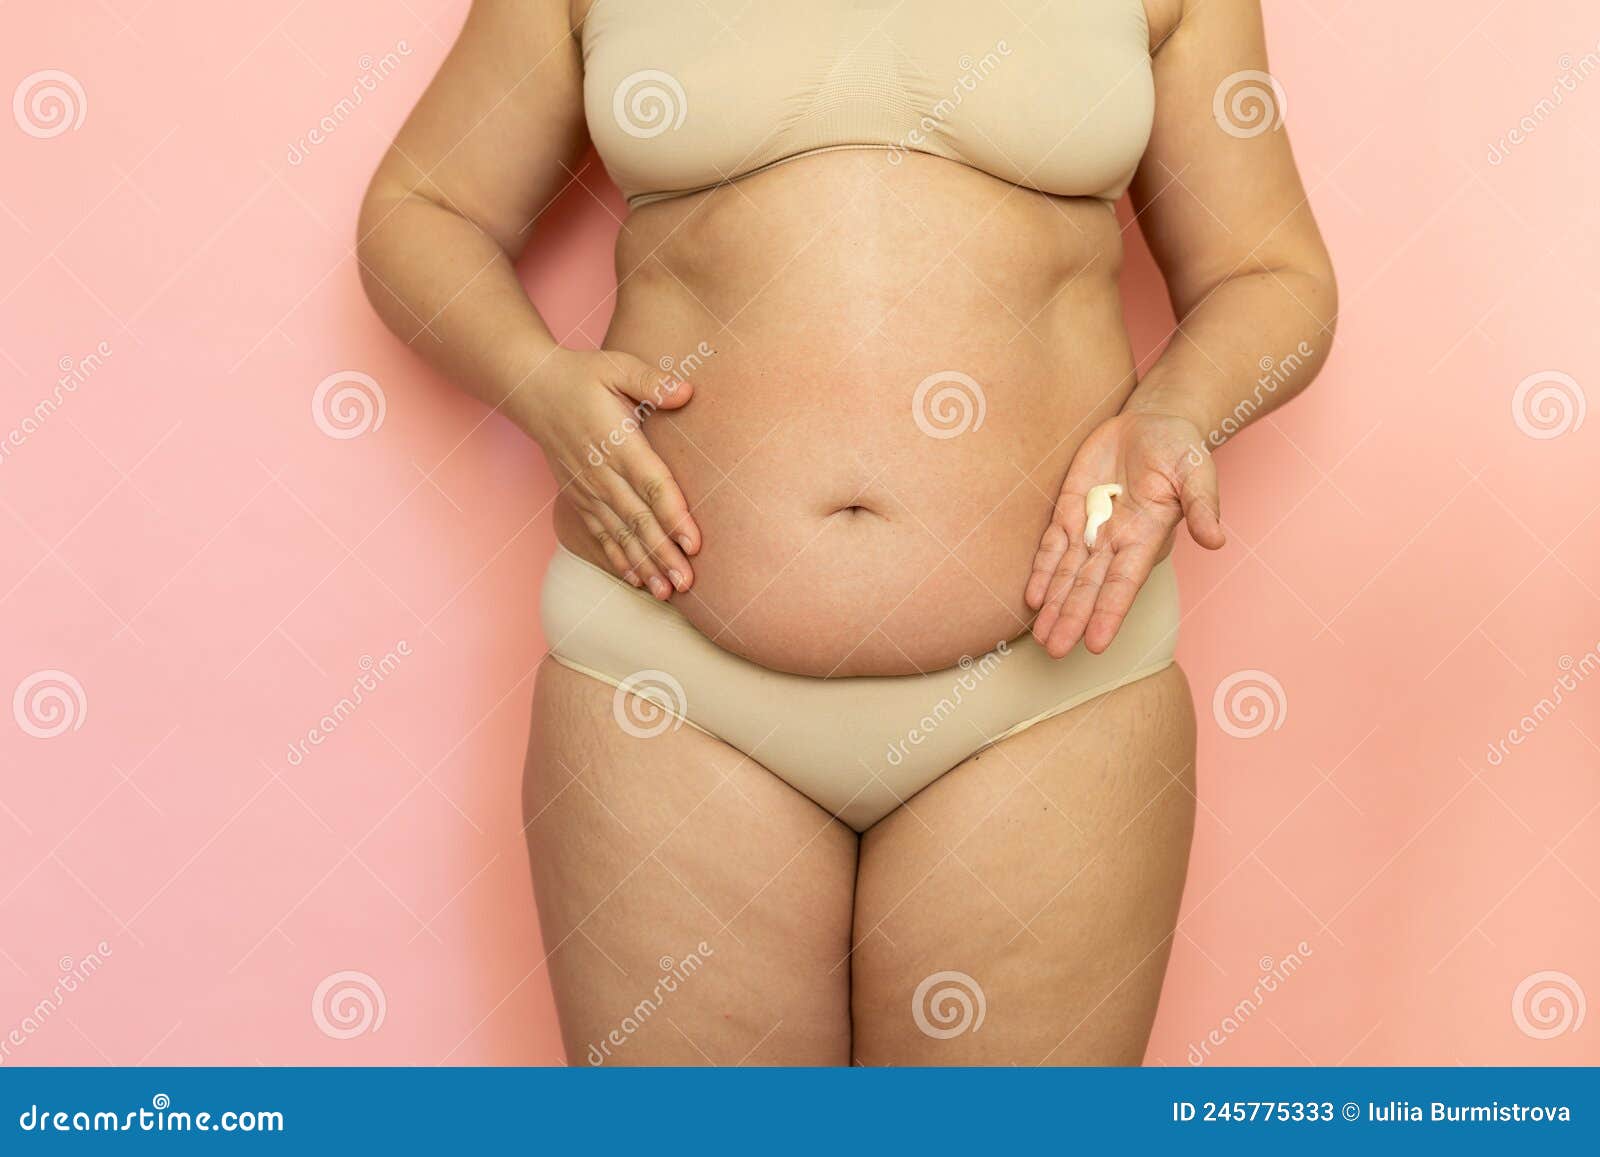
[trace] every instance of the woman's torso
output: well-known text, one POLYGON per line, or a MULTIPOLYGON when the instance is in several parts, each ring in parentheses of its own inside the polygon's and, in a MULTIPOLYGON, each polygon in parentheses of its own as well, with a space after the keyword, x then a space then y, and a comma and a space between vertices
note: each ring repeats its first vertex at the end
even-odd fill
MULTIPOLYGON (((652 414, 644 429, 689 498, 704 538, 694 589, 672 603, 718 644, 766 666, 813 675, 892 674, 945 667, 1023 632, 1031 619, 1021 592, 1071 454, 1096 423, 1116 412, 1134 385, 1133 362, 1118 302, 1121 231, 1105 197, 1124 184, 1105 162, 1107 140, 1094 141, 1095 167, 1073 169, 1071 134, 1055 122, 1009 139, 1011 176, 1044 171, 1043 186, 1092 188, 1097 195, 1056 196, 1022 187, 949 157, 899 147, 815 152, 707 190, 644 204, 627 218, 617 244, 618 298, 605 345, 677 369, 694 383, 694 399, 682 410, 652 414)), ((1038 35, 1005 6, 958 6, 989 14, 966 34, 971 49, 943 66, 953 78, 971 60, 959 102, 901 112, 931 130, 920 144, 947 153, 994 146, 995 127, 1048 99, 1038 35), (1010 46, 993 71, 981 71, 999 42, 1010 46), (1004 68, 1024 69, 1000 88, 1004 68)), ((696 126, 738 98, 703 79, 719 59, 751 59, 768 29, 724 23, 748 6, 709 2, 722 21, 677 68, 692 74, 683 91, 696 126)), ((596 115, 622 87, 610 74, 671 52, 614 52, 588 40, 591 131, 606 152, 596 115)), ((597 0, 616 36, 642 5, 704 14, 708 0, 597 0)), ((828 0, 887 33, 856 40, 901 55, 883 13, 919 7, 828 0)), ((789 82, 775 89, 747 76, 752 102, 779 100, 778 121, 805 137, 789 82)), ((726 157, 697 155, 690 136, 661 180, 695 181, 695 163, 739 173, 726 157)), ((602 562, 572 510, 562 503, 557 532, 569 549, 602 562)), ((1137 23, 1145 36, 1142 0, 1091 0, 1137 23)), ((1076 124, 1096 124, 1094 106, 1074 91, 1076 124)), ((913 58, 910 70, 935 89, 941 72, 913 58)), ((1044 27, 1045 50, 1071 27, 1044 27)), ((761 136, 743 155, 776 147, 761 136)), ((647 184, 631 171, 625 188, 647 184)), ((1137 109, 1107 110, 1126 121, 1137 109)))

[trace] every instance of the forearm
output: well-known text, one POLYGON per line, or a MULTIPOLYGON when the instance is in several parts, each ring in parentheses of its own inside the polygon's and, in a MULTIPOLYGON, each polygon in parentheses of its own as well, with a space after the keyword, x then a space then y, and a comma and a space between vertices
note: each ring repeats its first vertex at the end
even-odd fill
POLYGON ((1331 271, 1282 267, 1257 271, 1224 280, 1184 314, 1172 341, 1132 394, 1124 410, 1164 413, 1187 418, 1203 435, 1208 449, 1214 449, 1247 425, 1289 401, 1312 381, 1328 356, 1337 316, 1337 294, 1331 271))
POLYGON ((535 396, 534 384, 560 347, 526 295, 506 249, 482 229, 450 209, 415 194, 374 194, 362 206, 358 252, 362 280, 369 298, 383 322, 444 376, 526 428, 535 396))

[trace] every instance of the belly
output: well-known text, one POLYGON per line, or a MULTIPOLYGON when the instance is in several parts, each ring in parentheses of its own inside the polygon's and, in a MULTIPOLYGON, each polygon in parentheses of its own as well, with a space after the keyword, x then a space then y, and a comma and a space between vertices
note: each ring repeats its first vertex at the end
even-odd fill
MULTIPOLYGON (((1133 385, 1133 364, 1119 308, 1120 237, 1114 216, 1100 202, 1059 200, 1016 188, 950 162, 913 155, 891 165, 881 152, 842 152, 807 158, 704 195, 649 206, 630 218, 618 242, 619 298, 605 345, 675 369, 695 386, 687 407, 650 416, 644 430, 680 483, 704 535, 693 589, 672 603, 720 646, 766 666, 808 675, 898 674, 947 667, 1026 631, 1032 619, 1021 598, 1032 559, 1072 453, 1096 422, 1117 411, 1133 385)), ((568 510, 557 519, 561 541, 593 560, 601 558, 568 510)))

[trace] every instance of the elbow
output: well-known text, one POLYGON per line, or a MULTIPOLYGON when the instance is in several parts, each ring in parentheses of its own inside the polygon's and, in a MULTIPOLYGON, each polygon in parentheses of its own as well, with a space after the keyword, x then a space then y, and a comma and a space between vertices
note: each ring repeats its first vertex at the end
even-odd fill
POLYGON ((1339 311, 1339 288, 1336 274, 1330 257, 1324 252, 1308 273, 1316 287, 1316 299, 1313 309, 1330 344, 1337 326, 1339 311))
POLYGON ((1329 355, 1336 335, 1339 316, 1339 289, 1336 275, 1331 262, 1324 254, 1323 260, 1305 272, 1310 288, 1309 299, 1305 302, 1315 324, 1315 332, 1310 340, 1317 357, 1317 366, 1319 370, 1329 355))
POLYGON ((1336 275, 1327 253, 1319 247, 1319 251, 1268 267, 1264 272, 1277 284, 1285 317, 1297 319, 1295 323, 1301 334, 1295 351, 1301 389, 1307 387, 1321 370, 1331 351, 1336 333, 1339 314, 1339 290, 1336 275))
POLYGON ((357 216, 355 247, 359 277, 364 291, 369 301, 382 313, 380 295, 384 293, 381 273, 382 251, 381 237, 383 224, 395 205, 393 195, 375 179, 365 193, 357 216))
POLYGON ((374 179, 363 198, 357 218, 355 245, 358 275, 367 300, 384 325, 405 341, 411 341, 421 328, 413 311, 399 295, 396 287, 405 285, 405 252, 411 240, 408 236, 407 192, 394 187, 380 178, 374 179))

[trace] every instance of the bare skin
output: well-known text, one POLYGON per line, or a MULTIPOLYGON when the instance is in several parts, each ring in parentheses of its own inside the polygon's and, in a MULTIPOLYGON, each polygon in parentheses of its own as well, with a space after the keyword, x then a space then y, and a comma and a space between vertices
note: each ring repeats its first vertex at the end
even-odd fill
POLYGON ((537 679, 524 792, 526 831, 544 940, 570 1064, 611 1064, 849 1064, 851 1043, 849 955, 857 834, 738 751, 687 726, 645 740, 626 733, 612 721, 613 688, 546 660, 537 679), (678 962, 695 952, 705 963, 673 992, 659 997, 659 1012, 637 1007, 654 994, 664 956, 678 962), (607 1039, 631 1014, 642 1026, 618 1045, 607 1039))
POLYGON ((869 1065, 1132 1065, 1142 1060, 1156 1013, 1185 876, 1194 817, 1194 723, 1187 682, 1176 665, 1003 741, 964 762, 863 835, 855 917, 854 1014, 856 1060, 869 1065), (984 994, 985 1017, 976 1029, 939 1037, 926 1031, 959 1028, 962 1019, 949 1006, 941 1023, 932 990, 916 1001, 917 986, 938 970, 965 973, 984 994))
MULTIPOLYGON (((688 727, 642 740, 613 725, 611 688, 547 660, 537 682, 524 799, 529 850, 568 1058, 573 1064, 1136 1064, 1142 1058, 1158 1001, 1186 867, 1193 822, 1193 719, 1186 682, 1176 666, 1007 739, 962 763, 861 838, 743 754, 688 727), (928 1036, 911 1010, 918 985, 932 974, 955 970, 969 975, 987 1005, 977 1032, 928 1036), (704 962, 669 994, 657 991, 659 978, 691 952, 704 962)), ((923 1000, 924 1022, 939 1029, 931 999, 923 1000)))
MULTIPOLYGON (((426 359, 529 432, 561 483, 556 532, 566 547, 673 604, 718 645, 769 667, 820 677, 939 669, 1030 629, 1052 655, 1103 650, 1180 524, 1206 549, 1224 544, 1212 448, 1305 388, 1325 360, 1337 309, 1334 280, 1283 131, 1228 133, 1213 116, 1213 95, 1231 74, 1268 67, 1257 0, 1146 0, 1157 100, 1155 127, 1131 191, 1139 225, 1166 276, 1180 328, 1140 379, 1120 313, 1121 227, 1102 202, 1034 193, 941 158, 846 151, 807 157, 707 192, 650 204, 627 216, 617 243, 618 303, 602 350, 563 349, 523 293, 513 266, 543 210, 571 180, 585 145, 579 29, 590 0, 477 0, 458 43, 377 173, 363 207, 359 256, 374 307, 426 359), (986 423, 954 440, 932 439, 911 417, 918 381, 955 368, 983 384, 986 423), (1083 493, 1108 481, 1124 490, 1092 550, 1083 543, 1083 493), (1265 395, 1256 386, 1262 358, 1297 359, 1265 395), (658 366, 694 354, 694 372, 676 382, 658 366)), ((705 965, 600 1057, 602 1063, 1134 1063, 1148 1037, 1181 892, 1192 815, 1193 725, 1182 675, 1174 668, 1024 731, 958 766, 860 839, 748 757, 688 727, 642 743, 613 724, 612 689, 547 662, 538 682, 527 776, 530 852, 569 1060, 580 1063, 653 992, 660 964, 707 945, 705 965), (919 1025, 911 997, 931 973, 968 973, 988 1000, 982 1031, 948 1039, 919 1025)))

